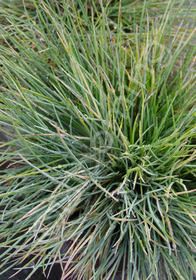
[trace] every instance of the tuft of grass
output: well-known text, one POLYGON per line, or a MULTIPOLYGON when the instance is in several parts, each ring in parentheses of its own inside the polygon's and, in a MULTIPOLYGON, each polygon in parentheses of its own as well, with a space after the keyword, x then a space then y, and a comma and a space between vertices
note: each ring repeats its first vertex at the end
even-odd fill
POLYGON ((24 268, 34 264, 34 268, 27 278, 41 266, 45 272, 49 265, 60 262, 63 270, 62 279, 68 278, 89 280, 114 279, 120 274, 119 279, 188 279, 193 279, 196 272, 196 237, 195 214, 196 200, 195 189, 196 153, 195 67, 196 48, 193 42, 193 22, 187 28, 188 10, 184 6, 186 1, 109 1, 28 0, 24 1, 0 1, 1 26, 0 45, 0 123, 10 139, 8 143, 1 142, 1 162, 7 162, 8 166, 0 175, 0 242, 5 251, 1 256, 0 268, 7 264, 6 269, 18 266, 22 261, 27 260, 24 268), (66 244, 66 250, 61 249, 66 244))

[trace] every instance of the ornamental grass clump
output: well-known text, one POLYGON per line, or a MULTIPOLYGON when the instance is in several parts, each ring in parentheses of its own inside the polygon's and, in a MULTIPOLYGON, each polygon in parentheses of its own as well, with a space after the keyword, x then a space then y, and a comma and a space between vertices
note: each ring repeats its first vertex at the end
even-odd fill
POLYGON ((1 162, 7 162, 7 168, 0 173, 0 241, 5 250, 1 257, 0 269, 16 268, 22 261, 27 260, 23 268, 34 267, 27 280, 39 266, 46 272, 49 265, 60 262, 62 267, 62 279, 94 280, 119 279, 135 280, 140 279, 193 279, 196 272, 195 245, 196 237, 195 212, 196 202, 195 187, 196 153, 195 149, 196 129, 196 113, 194 105, 195 91, 195 46, 192 38, 194 34, 193 26, 186 24, 187 16, 183 1, 112 1, 40 1, 28 0, 9 3, 3 0, 0 4, 1 25, 0 68, 0 123, 10 142, 1 143, 1 162))

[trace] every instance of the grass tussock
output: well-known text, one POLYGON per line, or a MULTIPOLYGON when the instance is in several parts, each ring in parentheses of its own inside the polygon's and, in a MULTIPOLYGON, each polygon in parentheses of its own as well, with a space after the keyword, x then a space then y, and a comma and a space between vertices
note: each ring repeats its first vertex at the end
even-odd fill
MULTIPOLYGON (((24 259, 29 260, 28 266, 34 262, 35 268, 42 267, 44 271, 49 264, 59 261, 63 267, 63 280, 68 278, 89 280, 114 279, 120 273, 120 279, 158 279, 193 279, 196 271, 195 252, 196 231, 195 222, 196 198, 195 194, 196 160, 195 142, 196 136, 195 85, 195 46, 193 42, 194 23, 189 24, 190 10, 183 1, 75 1, 68 0, 45 1, 28 0, 24 1, 0 1, 0 62, 0 125, 10 139, 8 143, 1 143, 1 161, 9 165, 0 175, 0 200, 1 208, 0 243, 6 250, 2 255, 1 268, 6 262, 15 267, 24 259), (69 244, 67 250, 62 253, 62 244, 69 244), (9 262, 16 256, 15 262, 9 262)), ((191 14, 195 11, 192 5, 191 14)))

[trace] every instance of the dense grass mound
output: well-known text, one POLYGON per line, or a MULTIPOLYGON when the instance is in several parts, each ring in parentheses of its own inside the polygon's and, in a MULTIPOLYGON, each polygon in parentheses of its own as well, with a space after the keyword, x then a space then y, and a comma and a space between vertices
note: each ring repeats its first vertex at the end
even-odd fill
POLYGON ((192 38, 194 28, 186 26, 187 16, 182 1, 146 1, 52 1, 0 1, 1 24, 0 47, 0 123, 10 140, 6 143, 1 143, 1 161, 9 165, 0 175, 0 200, 1 208, 0 243, 6 250, 2 257, 1 266, 17 256, 10 266, 15 266, 24 259, 30 260, 26 266, 34 264, 36 269, 42 266, 43 270, 50 264, 60 261, 64 270, 62 279, 95 280, 118 279, 158 279, 193 279, 196 271, 195 248, 196 237, 195 214, 196 204, 195 185, 196 153, 195 149, 196 129, 196 111, 194 106, 195 90, 195 47, 192 38), (66 250, 61 249, 66 244, 66 250))

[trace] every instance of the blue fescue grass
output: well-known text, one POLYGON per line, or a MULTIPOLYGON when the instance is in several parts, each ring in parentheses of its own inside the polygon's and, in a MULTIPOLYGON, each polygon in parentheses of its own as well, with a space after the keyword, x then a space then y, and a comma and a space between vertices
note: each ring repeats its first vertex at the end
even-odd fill
POLYGON ((36 267, 41 266, 45 268, 56 261, 64 263, 62 280, 71 275, 77 279, 114 279, 120 270, 122 279, 193 279, 196 270, 195 255, 195 138, 196 134, 195 125, 195 47, 192 39, 195 31, 191 28, 183 29, 187 19, 186 12, 178 1, 153 2, 135 1, 102 1, 31 1, 14 7, 1 2, 1 38, 2 44, 0 48, 1 70, 0 116, 2 125, 6 126, 11 138, 8 144, 0 144, 7 149, 2 155, 2 161, 10 162, 8 168, 0 175, 1 219, 0 235, 1 245, 8 248, 2 258, 2 266, 15 256, 19 257, 11 266, 30 256, 36 267), (61 247, 65 242, 69 242, 69 249, 62 254, 61 247), (175 26, 181 16, 184 20, 181 25, 175 26))

